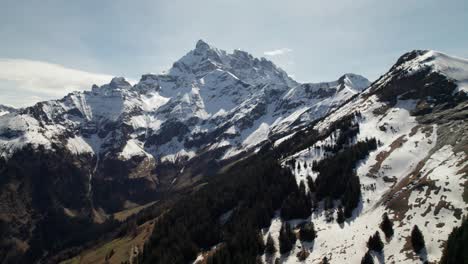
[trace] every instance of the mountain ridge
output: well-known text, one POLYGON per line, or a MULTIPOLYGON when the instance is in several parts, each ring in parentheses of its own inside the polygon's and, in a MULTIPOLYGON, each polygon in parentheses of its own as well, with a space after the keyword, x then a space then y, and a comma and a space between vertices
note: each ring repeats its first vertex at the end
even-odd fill
MULTIPOLYGON (((302 87, 290 78, 286 76, 284 72, 266 60, 259 60, 244 52, 240 52, 250 64, 267 64, 275 73, 274 79, 260 85, 249 85, 238 78, 229 71, 221 69, 227 66, 221 66, 203 73, 201 77, 196 77, 190 72, 183 76, 178 73, 174 75, 159 75, 145 74, 137 84, 133 86, 122 77, 116 77, 108 84, 100 87, 94 86, 90 92, 75 92, 59 100, 39 103, 34 107, 27 108, 23 113, 36 115, 37 119, 45 121, 60 122, 59 120, 52 120, 56 114, 59 119, 69 115, 71 119, 82 118, 87 122, 101 118, 113 121, 139 111, 156 112, 164 116, 162 120, 154 120, 160 123, 168 119, 175 118, 181 120, 197 119, 204 120, 211 118, 213 121, 219 119, 226 113, 233 110, 235 106, 247 100, 252 102, 260 100, 264 102, 271 99, 264 97, 273 95, 277 97, 293 87, 278 85, 272 85, 271 82, 276 82, 278 78, 287 78, 279 83, 297 85, 296 91, 302 87), (219 93, 230 93, 228 97, 219 93), (45 105, 52 111, 45 109, 45 105), (224 91, 216 91, 221 88, 224 91), (73 113, 77 114, 73 117, 73 113)), ((202 54, 213 53, 218 57, 220 53, 224 60, 235 60, 229 57, 237 53, 229 54, 212 47, 200 40, 195 50, 191 51, 175 64, 181 63, 185 65, 187 60, 191 61, 194 56, 202 62, 211 60, 210 57, 194 55, 202 51, 202 54)), ((350 93, 354 93, 353 84, 347 77, 351 76, 359 81, 356 85, 356 90, 362 90, 369 82, 364 78, 348 74, 339 78, 336 85, 324 83, 322 89, 340 85, 342 90, 347 87, 350 93)), ((129 124, 138 130, 142 120, 130 120, 129 124)), ((306 84, 306 87, 317 87, 321 84, 306 84)), ((282 102, 294 100, 292 98, 283 98, 282 102)), ((147 119, 159 118, 155 116, 143 116, 147 119)), ((71 126, 76 122, 64 120, 71 126)), ((332 95, 333 89, 324 92, 332 95)), ((198 63, 191 67, 198 69, 198 63)), ((255 70, 251 75, 256 76, 255 70)), ((173 66, 174 71, 179 68, 173 66)), ((289 109, 282 109, 283 113, 289 109)), ((267 70, 258 70, 263 73, 267 70)), ((312 91, 309 97, 314 96, 312 91)))

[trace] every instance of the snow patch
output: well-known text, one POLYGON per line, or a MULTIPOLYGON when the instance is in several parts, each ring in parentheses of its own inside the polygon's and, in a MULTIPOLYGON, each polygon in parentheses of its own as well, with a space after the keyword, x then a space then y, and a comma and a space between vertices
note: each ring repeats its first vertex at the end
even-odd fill
POLYGON ((79 136, 76 136, 72 138, 68 138, 66 146, 68 150, 72 153, 76 155, 88 153, 94 153, 93 149, 87 142, 83 140, 83 138, 79 136))

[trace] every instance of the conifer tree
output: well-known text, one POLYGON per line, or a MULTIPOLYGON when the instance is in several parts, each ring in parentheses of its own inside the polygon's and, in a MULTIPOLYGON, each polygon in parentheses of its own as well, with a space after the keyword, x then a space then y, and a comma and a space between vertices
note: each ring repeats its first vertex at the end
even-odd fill
POLYGON ((459 227, 455 227, 449 236, 447 243, 443 251, 443 255, 441 259, 440 264, 456 264, 460 263, 460 260, 464 260, 464 263, 468 263, 468 219, 465 218, 462 225, 459 227))
POLYGON ((265 251, 265 246, 266 248, 261 232, 258 232, 257 235, 257 243, 258 253, 261 254, 265 251))
POLYGON ((267 238, 265 249, 265 253, 268 255, 271 255, 275 253, 276 252, 276 248, 273 240, 271 236, 271 234, 269 234, 267 238))
POLYGON ((383 249, 384 245, 380 237, 380 235, 378 231, 376 231, 376 233, 372 236, 369 239, 367 245, 369 249, 374 251, 377 252, 381 252, 383 249))
POLYGON ((374 262, 372 256, 371 256, 369 251, 367 251, 363 258, 362 257, 361 264, 374 264, 374 262))
POLYGON ((302 196, 306 196, 306 190, 305 186, 304 181, 301 181, 299 185, 299 191, 301 195, 302 196))
POLYGON ((338 209, 337 214, 337 222, 340 224, 344 223, 345 219, 344 213, 342 208, 341 205, 338 209))
POLYGON ((326 256, 322 259, 322 260, 321 264, 329 264, 329 262, 326 256))
POLYGON ((316 190, 315 182, 314 181, 310 175, 308 177, 307 175, 306 181, 307 179, 307 184, 309 188, 310 193, 311 192, 315 192, 316 190))
POLYGON ((289 252, 293 247, 296 241, 296 237, 289 223, 285 222, 286 223, 283 223, 280 230, 279 239, 279 243, 280 253, 283 254, 289 252))
POLYGON ((384 233, 387 239, 393 236, 394 232, 393 228, 393 224, 389 218, 387 213, 384 213, 382 217, 382 221, 380 225, 380 227, 384 233))
POLYGON ((411 233, 411 241, 413 248, 416 253, 419 253, 425 246, 424 238, 423 235, 417 225, 415 225, 411 233))
POLYGON ((305 185, 302 183, 299 188, 299 190, 289 194, 287 198, 283 202, 280 213, 283 220, 289 220, 293 219, 306 218, 311 215, 312 203, 310 194, 305 194, 305 185))
POLYGON ((333 208, 333 202, 331 198, 330 197, 326 197, 324 203, 324 208, 325 210, 329 210, 333 208))
POLYGON ((301 241, 305 241, 310 242, 314 240, 316 236, 316 233, 315 228, 313 222, 308 222, 301 227, 299 231, 299 238, 301 241))

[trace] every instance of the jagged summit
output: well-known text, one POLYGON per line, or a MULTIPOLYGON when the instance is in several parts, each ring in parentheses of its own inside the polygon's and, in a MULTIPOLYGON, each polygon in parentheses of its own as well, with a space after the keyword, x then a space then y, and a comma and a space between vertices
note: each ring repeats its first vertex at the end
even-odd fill
POLYGON ((202 40, 199 40, 196 44, 195 49, 189 52, 175 63, 169 71, 169 75, 176 76, 191 76, 196 78, 200 78, 209 73, 216 70, 226 71, 247 83, 256 85, 264 83, 279 83, 291 86, 299 84, 287 75, 288 74, 278 67, 272 62, 264 58, 256 58, 244 51, 239 50, 235 50, 231 53, 218 49, 202 40))
POLYGON ((338 79, 338 81, 342 86, 351 87, 355 92, 359 92, 367 88, 371 83, 368 79, 360 75, 351 73, 346 73, 338 79))
MULTIPOLYGON (((92 152, 95 156, 101 153, 123 153, 118 159, 134 155, 175 160, 181 157, 193 157, 199 149, 207 148, 216 149, 220 148, 227 149, 221 158, 228 158, 250 149, 267 140, 268 136, 277 133, 282 133, 322 116, 339 105, 367 85, 368 80, 357 75, 348 74, 336 81, 326 83, 300 85, 272 62, 264 58, 256 58, 246 51, 234 50, 231 54, 216 48, 200 39, 191 51, 178 60, 167 74, 144 74, 134 87, 124 77, 114 77, 110 83, 99 87, 94 85, 91 92, 74 92, 59 100, 43 102, 25 110, 30 127, 25 127, 23 132, 17 134, 17 141, 11 140, 0 141, 0 148, 12 150, 4 153, 5 157, 26 145, 31 144, 51 146, 52 141, 67 146, 74 153, 92 152), (82 144, 73 144, 74 137, 83 140, 82 144), (29 131, 43 131, 34 136, 28 136, 29 131)), ((9 133, 8 124, 0 133, 9 133)))
POLYGON ((112 88, 127 88, 131 86, 131 84, 123 77, 114 77, 111 81, 109 85, 112 88))
POLYGON ((195 48, 197 50, 205 50, 210 49, 210 45, 203 40, 201 39, 197 41, 195 48))

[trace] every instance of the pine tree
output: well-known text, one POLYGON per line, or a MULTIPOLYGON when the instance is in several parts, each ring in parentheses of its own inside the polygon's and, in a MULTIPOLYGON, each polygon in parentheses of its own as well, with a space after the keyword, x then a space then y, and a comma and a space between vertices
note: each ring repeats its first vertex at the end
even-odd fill
POLYGON ((274 241, 271 236, 270 233, 267 238, 267 240, 265 248, 265 252, 267 255, 271 255, 275 253, 276 252, 276 248, 274 242, 274 241))
POLYGON ((353 210, 358 206, 360 199, 361 195, 360 182, 359 177, 357 177, 354 172, 353 174, 349 179, 344 193, 342 199, 343 204, 344 202, 344 216, 347 218, 351 217, 352 215, 353 210))
POLYGON ((316 190, 315 182, 314 181, 311 176, 307 176, 306 181, 307 179, 307 184, 309 188, 310 193, 311 192, 315 192, 316 190))
POLYGON ((329 262, 327 258, 328 257, 324 257, 322 260, 321 264, 329 264, 329 262))
POLYGON ((375 234, 369 238, 367 245, 369 249, 374 251, 377 252, 381 252, 383 249, 384 245, 380 237, 380 235, 378 231, 375 234))
POLYGON ((304 181, 301 181, 299 185, 299 191, 301 195, 302 196, 306 196, 306 190, 305 186, 304 181))
POLYGON ((289 194, 287 198, 283 202, 280 213, 283 220, 287 220, 305 218, 309 217, 311 215, 312 203, 310 194, 305 194, 305 185, 301 182, 299 190, 289 194))
POLYGON ((389 218, 387 213, 384 213, 382 217, 382 221, 380 225, 380 227, 384 233, 387 239, 393 236, 394 232, 393 228, 393 224, 389 218))
POLYGON ((344 223, 345 219, 343 210, 341 206, 338 208, 337 215, 337 222, 340 224, 344 223))
POLYGON ((266 248, 263 238, 263 234, 262 236, 261 232, 258 232, 257 235, 257 243, 258 253, 261 254, 265 251, 265 246, 266 248))
POLYGON ((306 241, 310 242, 314 240, 316 236, 316 233, 313 222, 310 222, 305 224, 300 228, 299 233, 299 239, 302 241, 306 241))
POLYGON ((443 255, 441 259, 440 264, 456 264, 460 263, 460 259, 465 261, 462 263, 468 263, 468 219, 465 218, 462 225, 459 227, 455 227, 449 236, 447 243, 443 251, 443 255))
POLYGON ((411 233, 411 241, 413 248, 416 253, 419 253, 425 246, 424 238, 423 235, 417 225, 415 225, 411 233))
POLYGON ((367 251, 363 258, 362 257, 361 264, 374 264, 374 262, 372 256, 371 256, 369 251, 367 251))
POLYGON ((324 205, 324 209, 327 210, 329 210, 333 208, 333 202, 331 198, 327 196, 325 199, 324 205))
POLYGON ((286 222, 282 224, 282 225, 279 236, 279 243, 280 253, 283 254, 289 252, 293 247, 296 241, 296 237, 294 233, 291 228, 290 224, 286 222))

